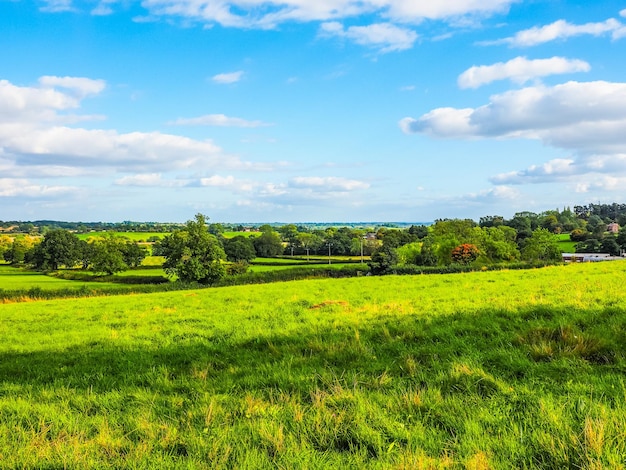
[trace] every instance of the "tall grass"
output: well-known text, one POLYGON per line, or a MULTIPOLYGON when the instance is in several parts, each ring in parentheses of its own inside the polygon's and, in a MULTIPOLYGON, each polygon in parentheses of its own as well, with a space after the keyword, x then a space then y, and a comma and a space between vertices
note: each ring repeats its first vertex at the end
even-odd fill
POLYGON ((624 383, 626 334, 624 264, 617 262, 516 271, 485 272, 434 276, 397 276, 315 280, 155 294, 0 305, 0 463, 6 468, 623 468, 626 451, 626 387, 624 383))

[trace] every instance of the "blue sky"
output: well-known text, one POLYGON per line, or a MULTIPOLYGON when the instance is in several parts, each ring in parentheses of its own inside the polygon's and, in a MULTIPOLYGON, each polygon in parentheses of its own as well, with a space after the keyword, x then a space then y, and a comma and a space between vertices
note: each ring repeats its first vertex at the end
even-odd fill
POLYGON ((592 202, 624 202, 626 183, 626 2, 569 0, 167 0, 0 0, 0 220, 141 221, 186 221, 199 211, 220 222, 390 221, 427 221, 447 217, 511 216, 519 210, 541 211, 592 202))

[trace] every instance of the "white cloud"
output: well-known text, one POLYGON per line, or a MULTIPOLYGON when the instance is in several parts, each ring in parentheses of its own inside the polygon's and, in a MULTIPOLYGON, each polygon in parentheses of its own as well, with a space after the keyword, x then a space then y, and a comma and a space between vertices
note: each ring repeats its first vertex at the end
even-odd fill
POLYGON ((62 88, 74 93, 81 98, 92 95, 96 95, 102 92, 106 86, 106 82, 103 80, 98 80, 82 77, 73 77, 41 76, 38 81, 43 88, 48 88, 52 89, 57 88, 62 88))
POLYGON ((602 175, 577 183, 576 186, 575 191, 579 193, 585 193, 593 191, 622 191, 626 185, 626 177, 622 176, 618 177, 607 175, 602 175))
POLYGON ((34 184, 25 179, 0 178, 0 197, 23 197, 32 198, 62 196, 77 191, 77 188, 65 186, 51 186, 34 184))
POLYGON ((254 169, 254 165, 240 161, 237 157, 227 155, 210 140, 199 141, 182 136, 157 132, 141 132, 119 133, 114 130, 77 128, 64 125, 69 121, 76 123, 86 116, 64 114, 69 110, 74 111, 79 108, 83 97, 96 94, 106 86, 102 81, 71 77, 41 77, 39 87, 19 87, 5 80, 0 80, 0 145, 4 166, 13 166, 7 170, 16 173, 19 167, 45 167, 61 169, 76 168, 106 168, 112 171, 125 171, 156 172, 174 169, 219 168, 254 169))
POLYGON ((586 72, 591 69, 590 65, 585 61, 569 59, 561 57, 553 57, 549 59, 543 59, 529 60, 525 57, 518 57, 506 62, 500 62, 492 65, 474 66, 470 68, 461 74, 458 79, 458 84, 460 88, 477 88, 495 81, 509 79, 515 83, 522 84, 536 78, 557 74, 561 74, 577 72, 586 72))
POLYGON ((187 182, 184 180, 165 180, 160 173, 151 173, 145 174, 127 175, 115 181, 115 184, 121 186, 157 187, 177 187, 184 186, 187 182))
POLYGON ((520 184, 532 182, 535 183, 550 181, 575 174, 577 171, 574 159, 555 159, 541 165, 533 165, 525 170, 506 173, 501 174, 491 177, 490 181, 495 184, 520 184))
POLYGON ((529 87, 492 96, 489 104, 474 109, 438 108, 417 119, 405 118, 399 123, 406 133, 424 133, 438 137, 450 138, 467 137, 522 137, 540 139, 547 143, 565 147, 567 139, 574 138, 576 146, 580 146, 587 142, 590 149, 599 144, 598 140, 603 140, 606 145, 626 143, 626 83, 614 83, 602 81, 590 82, 571 82, 551 87, 541 86, 529 87), (602 132, 601 139, 594 132, 602 132))
POLYGON ((559 20, 551 24, 539 27, 534 27, 526 30, 520 31, 511 37, 491 42, 482 43, 486 45, 495 44, 507 44, 517 47, 525 47, 534 46, 548 42, 567 39, 576 36, 585 35, 600 36, 611 33, 613 39, 617 39, 624 36, 624 25, 615 19, 611 18, 603 22, 588 23, 580 25, 572 24, 564 20, 559 20))
POLYGON ((366 26, 350 26, 346 30, 340 22, 327 22, 320 25, 320 35, 324 37, 339 37, 348 39, 360 45, 377 48, 382 53, 405 50, 412 47, 418 36, 414 31, 388 23, 383 23, 373 24, 366 26))
POLYGON ((289 181, 289 186, 293 188, 308 189, 324 192, 342 192, 366 189, 370 186, 368 183, 356 180, 339 177, 294 177, 289 181))
POLYGON ((253 128, 271 126, 271 124, 260 121, 251 121, 240 118, 230 117, 223 114, 210 114, 194 118, 180 118, 169 123, 173 125, 190 125, 211 126, 230 127, 253 128))
POLYGON ((218 23, 224 26, 241 27, 273 28, 282 23, 287 22, 331 21, 366 14, 374 14, 382 18, 390 19, 396 22, 417 22, 424 19, 441 20, 453 19, 457 20, 464 16, 486 16, 507 11, 510 5, 519 0, 458 0, 436 1, 396 0, 322 0, 318 1, 304 0, 145 0, 142 4, 153 17, 175 17, 205 23, 218 23))
POLYGON ((520 196, 520 192, 516 189, 509 186, 499 185, 490 189, 481 191, 477 193, 471 193, 464 196, 463 199, 469 199, 474 201, 489 202, 507 200, 517 200, 520 196))
POLYGON ((225 73, 217 74, 212 77, 212 81, 219 84, 231 84, 239 82, 242 78, 244 73, 243 71, 235 71, 237 72, 225 73))
POLYGON ((112 6, 112 5, 116 4, 120 0, 100 0, 98 4, 91 12, 92 15, 97 16, 105 16, 110 15, 114 12, 112 6))
POLYGON ((493 176, 492 182, 500 184, 520 184, 524 182, 542 182, 560 179, 577 174, 626 172, 626 87, 626 83, 596 82, 570 82, 552 87, 540 86, 526 88, 492 96, 489 104, 473 109, 438 108, 416 119, 406 117, 399 124, 406 133, 420 133, 442 138, 522 138, 539 140, 547 145, 573 152, 572 159, 557 159, 542 165, 535 165, 525 170, 493 176))
POLYGON ((74 9, 72 4, 72 0, 45 0, 45 6, 41 7, 40 10, 46 12, 58 12, 73 11, 74 9))

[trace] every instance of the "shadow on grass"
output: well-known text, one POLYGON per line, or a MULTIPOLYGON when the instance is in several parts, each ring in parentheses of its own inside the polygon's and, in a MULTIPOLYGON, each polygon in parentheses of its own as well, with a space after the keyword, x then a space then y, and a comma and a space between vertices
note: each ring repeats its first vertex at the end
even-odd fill
POLYGON ((486 373, 510 383, 542 380, 545 386, 558 391, 560 383, 588 383, 593 376, 624 372, 624 352, 626 348, 626 312, 620 308, 567 310, 539 307, 515 312, 490 310, 469 314, 458 314, 431 319, 414 316, 392 317, 355 326, 346 326, 300 334, 265 336, 242 342, 227 334, 207 336, 200 329, 172 339, 162 347, 131 347, 106 340, 86 341, 83 345, 37 352, 7 352, 0 354, 0 382, 36 386, 58 386, 99 391, 118 390, 128 387, 172 389, 178 387, 183 391, 191 382, 217 393, 279 389, 308 396, 312 388, 337 379, 364 387, 380 388, 386 386, 381 376, 385 375, 408 385, 450 388, 449 377, 456 366, 473 363, 486 373))

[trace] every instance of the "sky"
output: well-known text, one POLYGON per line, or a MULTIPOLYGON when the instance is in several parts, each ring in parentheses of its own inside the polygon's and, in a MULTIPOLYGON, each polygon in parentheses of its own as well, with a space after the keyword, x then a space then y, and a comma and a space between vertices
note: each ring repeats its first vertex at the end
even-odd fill
POLYGON ((439 218, 479 218, 490 214, 510 218, 518 211, 542 212, 582 204, 626 201, 626 1, 539 0, 0 0, 0 220, 127 221, 183 222, 202 212, 213 222, 429 222, 439 218))

